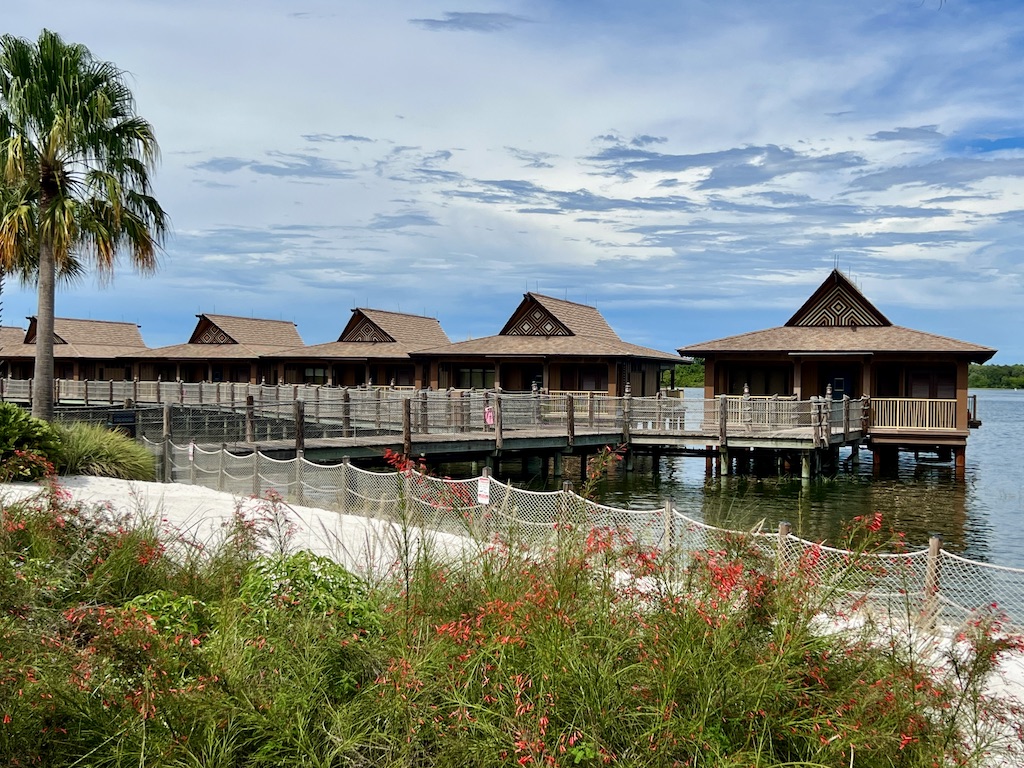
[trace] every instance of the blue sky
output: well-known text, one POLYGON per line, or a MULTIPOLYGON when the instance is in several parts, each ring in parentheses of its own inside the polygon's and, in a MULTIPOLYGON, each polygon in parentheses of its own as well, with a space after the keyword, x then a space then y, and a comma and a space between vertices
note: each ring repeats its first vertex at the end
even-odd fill
MULTIPOLYGON (((91 278, 57 295, 57 315, 137 322, 150 347, 187 341, 200 311, 293 320, 307 344, 335 340, 356 305, 436 316, 454 341, 496 333, 528 290, 596 305, 624 339, 663 350, 784 323, 837 263, 894 323, 999 348, 995 363, 1024 362, 1024 6, 1017 0, 863 0, 627 2, 357 2, 333 0, 50 0, 5 7, 3 31, 33 38, 46 26, 130 72, 140 114, 153 123, 163 152, 155 188, 174 230, 156 277, 138 278, 126 268, 105 288, 91 278)), ((3 324, 21 325, 36 311, 33 291, 9 283, 4 293, 3 324)))

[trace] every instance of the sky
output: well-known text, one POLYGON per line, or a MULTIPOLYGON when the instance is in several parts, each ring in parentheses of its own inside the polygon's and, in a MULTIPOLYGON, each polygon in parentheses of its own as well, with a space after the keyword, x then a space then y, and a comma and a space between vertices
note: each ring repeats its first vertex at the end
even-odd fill
MULTIPOLYGON (((306 344, 336 340, 356 306, 435 316, 453 341, 496 334, 528 290, 596 306, 623 339, 662 351, 783 324, 837 265, 893 323, 999 349, 993 363, 1024 363, 1024 5, 1018 0, 696 0, 441 2, 430 0, 49 0, 5 5, 0 31, 33 39, 46 27, 127 71, 139 113, 153 124, 162 151, 153 187, 172 228, 156 275, 142 277, 123 265, 110 285, 89 277, 57 293, 57 316, 136 322, 150 347, 187 342, 200 312, 293 320, 306 344)), ((1 322, 23 327, 36 311, 34 288, 7 281, 1 322)))

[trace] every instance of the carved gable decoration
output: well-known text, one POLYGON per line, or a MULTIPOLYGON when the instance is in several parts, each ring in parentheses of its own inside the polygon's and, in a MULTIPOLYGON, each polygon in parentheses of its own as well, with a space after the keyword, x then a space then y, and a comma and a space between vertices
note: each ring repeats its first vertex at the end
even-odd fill
POLYGON ((189 342, 191 344, 223 345, 224 344, 236 344, 237 342, 226 333, 206 316, 201 316, 189 342))
POLYGON ((223 331, 214 326, 210 326, 202 332, 195 343, 204 344, 225 344, 232 342, 223 331))
POLYGON ((836 269, 803 306, 786 324, 787 326, 808 327, 870 326, 877 327, 890 326, 891 322, 874 307, 846 277, 836 269))
POLYGON ((369 319, 360 313, 347 327, 339 340, 343 342, 372 342, 376 343, 387 342, 394 342, 395 340, 369 319))
POLYGON ((529 302, 509 321, 501 335, 518 336, 569 336, 573 335, 564 324, 557 319, 548 311, 537 303, 529 302))

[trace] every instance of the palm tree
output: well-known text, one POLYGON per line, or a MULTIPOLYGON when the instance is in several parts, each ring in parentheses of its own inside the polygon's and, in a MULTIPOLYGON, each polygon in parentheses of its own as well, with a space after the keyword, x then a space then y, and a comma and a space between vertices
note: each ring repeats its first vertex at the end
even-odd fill
POLYGON ((55 284, 59 277, 75 276, 90 262, 103 280, 111 277, 118 256, 125 253, 140 272, 153 272, 166 230, 166 214, 150 191, 149 173, 158 158, 158 147, 151 125, 135 114, 134 97, 125 82, 125 73, 109 62, 99 61, 82 45, 66 43, 57 34, 44 29, 36 42, 6 34, 0 40, 0 269, 38 283, 35 367, 33 389, 33 416, 53 420, 53 341, 55 284))

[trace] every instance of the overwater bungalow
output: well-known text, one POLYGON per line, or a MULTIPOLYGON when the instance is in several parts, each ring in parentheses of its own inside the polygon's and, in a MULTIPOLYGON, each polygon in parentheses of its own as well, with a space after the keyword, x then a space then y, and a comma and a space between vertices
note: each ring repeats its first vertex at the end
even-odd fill
MULTIPOLYGON (((120 381, 132 378, 131 358, 147 350, 139 328, 135 323, 82 319, 54 318, 54 375, 56 379, 120 381)), ((3 362, 3 375, 16 379, 28 379, 33 378, 37 321, 35 316, 29 318, 28 330, 4 328, 0 340, 0 358, 3 362)))
POLYGON ((150 349, 135 355, 135 375, 142 381, 222 382, 278 384, 281 380, 278 367, 263 358, 281 350, 301 346, 303 342, 294 323, 289 321, 250 318, 203 313, 199 315, 194 331, 187 343, 150 349))
POLYGON ((450 343, 437 318, 366 308, 355 308, 337 341, 282 350, 263 356, 279 369, 280 380, 288 384, 312 384, 340 386, 361 386, 374 385, 416 388, 425 388, 429 373, 429 363, 412 359, 411 354, 419 350, 450 343))
POLYGON ((595 307, 529 292, 524 297, 499 334, 417 351, 412 356, 430 367, 430 386, 436 389, 488 389, 496 387, 509 392, 529 391, 535 387, 551 392, 598 393, 620 396, 625 394, 628 384, 633 396, 654 395, 659 391, 661 371, 672 368, 679 360, 678 356, 622 341, 595 307))
POLYGON ((870 421, 867 440, 878 469, 893 463, 900 450, 937 452, 941 457, 954 456, 958 475, 963 473, 965 450, 970 428, 980 424, 967 385, 969 363, 984 363, 996 353, 994 349, 892 324, 841 271, 835 269, 783 326, 680 347, 678 353, 705 359, 705 398, 721 395, 807 399, 814 397, 870 398, 870 421))

